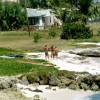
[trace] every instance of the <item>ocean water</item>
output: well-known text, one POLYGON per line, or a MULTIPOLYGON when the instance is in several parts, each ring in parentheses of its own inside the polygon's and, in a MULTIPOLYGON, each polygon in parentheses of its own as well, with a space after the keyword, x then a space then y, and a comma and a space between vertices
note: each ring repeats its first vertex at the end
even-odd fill
POLYGON ((100 100, 100 93, 96 93, 98 94, 94 94, 90 96, 84 98, 84 100, 100 100))

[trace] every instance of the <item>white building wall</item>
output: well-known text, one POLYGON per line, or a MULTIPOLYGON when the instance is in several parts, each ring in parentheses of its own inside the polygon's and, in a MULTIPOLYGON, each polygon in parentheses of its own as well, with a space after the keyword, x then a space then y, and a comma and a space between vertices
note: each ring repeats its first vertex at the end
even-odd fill
POLYGON ((19 0, 1 0, 4 2, 19 2, 19 0))

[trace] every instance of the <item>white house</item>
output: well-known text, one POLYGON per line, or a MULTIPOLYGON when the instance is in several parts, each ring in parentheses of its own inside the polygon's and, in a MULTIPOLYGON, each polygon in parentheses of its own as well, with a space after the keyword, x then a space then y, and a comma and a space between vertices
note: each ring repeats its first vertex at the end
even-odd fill
POLYGON ((26 8, 28 20, 29 20, 29 24, 31 25, 38 26, 40 30, 41 29, 44 29, 45 26, 51 26, 55 24, 55 23, 59 25, 62 25, 61 21, 54 16, 56 15, 53 14, 51 9, 38 9, 26 8))
POLYGON ((100 0, 93 0, 94 3, 100 3, 100 0))
POLYGON ((2 0, 2 2, 19 2, 19 0, 2 0))

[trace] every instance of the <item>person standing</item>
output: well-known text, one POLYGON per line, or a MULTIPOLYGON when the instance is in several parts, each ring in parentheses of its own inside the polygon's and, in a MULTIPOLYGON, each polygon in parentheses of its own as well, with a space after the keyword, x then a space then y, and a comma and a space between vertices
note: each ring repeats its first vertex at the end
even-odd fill
POLYGON ((43 49, 45 53, 45 58, 46 60, 49 59, 48 48, 48 46, 46 44, 43 49))
POLYGON ((54 48, 55 55, 54 53, 55 58, 58 58, 58 53, 59 51, 57 47, 54 48))
POLYGON ((54 55, 55 57, 54 52, 54 46, 52 45, 50 49, 51 53, 51 58, 54 59, 54 55))

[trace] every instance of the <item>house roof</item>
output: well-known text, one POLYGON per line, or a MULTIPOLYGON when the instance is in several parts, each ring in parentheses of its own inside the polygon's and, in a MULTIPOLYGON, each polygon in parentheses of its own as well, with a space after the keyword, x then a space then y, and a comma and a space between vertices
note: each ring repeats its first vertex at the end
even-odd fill
POLYGON ((100 3, 100 0, 93 0, 95 4, 96 3, 100 3))
POLYGON ((38 9, 26 8, 28 18, 29 17, 37 17, 46 16, 50 16, 51 15, 50 12, 52 10, 48 9, 38 9))

